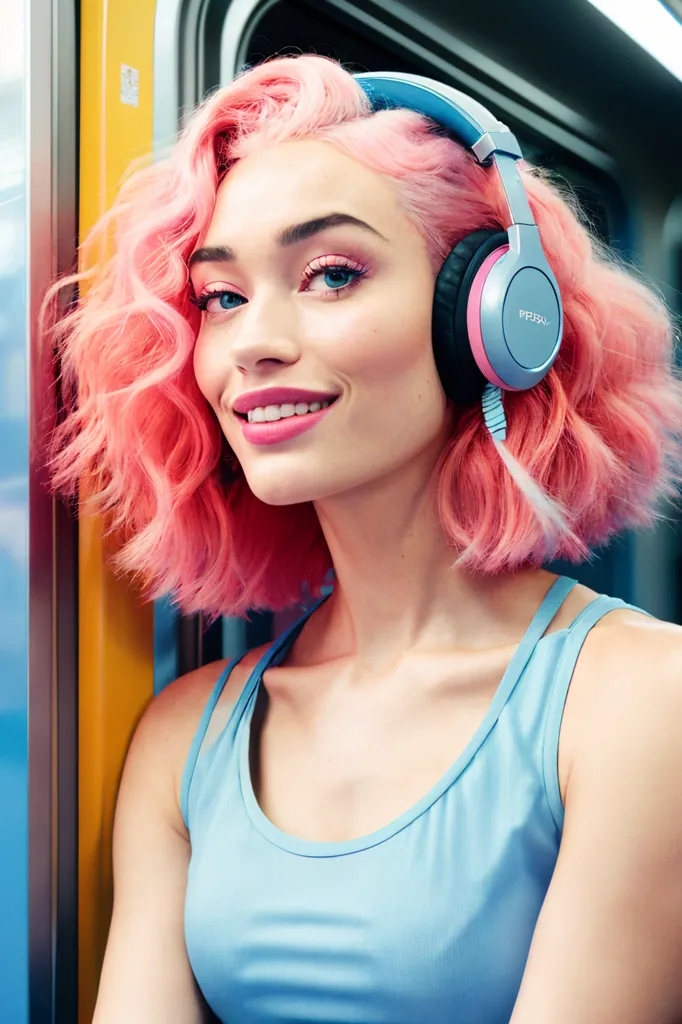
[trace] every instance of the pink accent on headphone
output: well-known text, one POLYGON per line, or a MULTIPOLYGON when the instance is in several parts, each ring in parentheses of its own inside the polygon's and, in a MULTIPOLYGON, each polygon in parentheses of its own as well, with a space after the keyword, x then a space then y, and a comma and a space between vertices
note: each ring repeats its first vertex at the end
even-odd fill
POLYGON ((481 307, 482 293, 489 271, 499 258, 509 251, 509 245, 505 244, 492 252, 483 263, 476 274, 470 290, 467 307, 467 328, 472 352, 479 368, 488 381, 506 390, 520 390, 511 387, 499 378, 492 368, 487 356, 483 342, 481 328, 481 307))

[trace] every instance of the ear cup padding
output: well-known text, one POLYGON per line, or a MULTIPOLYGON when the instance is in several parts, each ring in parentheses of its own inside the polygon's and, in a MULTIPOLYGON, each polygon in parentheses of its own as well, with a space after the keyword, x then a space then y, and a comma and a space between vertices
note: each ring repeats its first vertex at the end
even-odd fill
POLYGON ((467 329, 467 306, 471 287, 477 272, 485 261, 496 249, 509 243, 506 231, 481 230, 464 237, 446 257, 436 280, 433 305, 432 330, 434 357, 441 381, 447 396, 458 404, 469 405, 477 401, 482 395, 486 380, 479 368, 473 355, 467 329))

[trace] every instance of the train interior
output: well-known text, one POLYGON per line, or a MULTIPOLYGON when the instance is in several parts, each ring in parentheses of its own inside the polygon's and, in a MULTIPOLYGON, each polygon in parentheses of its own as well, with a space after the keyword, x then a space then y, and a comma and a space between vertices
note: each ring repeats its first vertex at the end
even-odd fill
MULTIPOLYGON (((132 581, 113 575, 101 523, 50 497, 37 453, 45 359, 37 340, 36 313, 49 279, 74 267, 78 243, 109 204, 130 162, 164 154, 192 107, 242 68, 279 53, 314 52, 336 58, 352 71, 392 69, 421 74, 449 83, 491 108, 516 133, 527 160, 542 165, 571 187, 593 232, 658 289, 675 312, 682 315, 682 134, 682 81, 587 0, 518 1, 418 0, 46 0, 16 0, 0 45, 0 137, 7 156, 0 171, 0 444, 0 643, 4 677, 0 692, 0 790, 4 798, 7 837, 0 848, 0 1018, 8 1024, 87 1023, 92 1015, 112 904, 111 831, 117 785, 130 736, 147 702, 177 675, 275 637, 301 610, 205 623, 200 616, 181 616, 169 598, 144 605, 132 581)), ((551 565, 598 590, 634 603, 662 618, 682 623, 682 522, 678 509, 666 506, 655 529, 620 536, 585 565, 551 565)), ((678 0, 659 5, 679 28, 682 53, 682 6, 678 0)))

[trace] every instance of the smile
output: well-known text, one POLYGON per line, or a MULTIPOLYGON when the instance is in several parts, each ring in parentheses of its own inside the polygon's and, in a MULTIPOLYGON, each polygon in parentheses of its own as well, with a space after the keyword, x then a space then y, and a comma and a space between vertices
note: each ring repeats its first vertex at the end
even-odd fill
POLYGON ((275 405, 255 408, 248 413, 248 421, 240 423, 245 440, 255 445, 267 445, 287 441, 313 428, 327 415, 334 401, 327 402, 299 403, 294 404, 286 403, 280 406, 275 405))

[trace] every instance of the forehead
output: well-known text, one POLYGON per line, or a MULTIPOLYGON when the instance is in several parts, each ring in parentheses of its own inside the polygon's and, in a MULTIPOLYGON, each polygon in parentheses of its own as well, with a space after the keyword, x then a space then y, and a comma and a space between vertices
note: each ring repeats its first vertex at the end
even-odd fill
POLYGON ((334 210, 352 214, 366 221, 383 233, 387 233, 398 218, 402 219, 394 186, 388 179, 345 154, 332 145, 318 140, 296 140, 277 144, 240 159, 228 173, 219 188, 206 243, 228 240, 219 236, 228 229, 230 233, 271 228, 274 233, 281 226, 314 217, 334 210))

